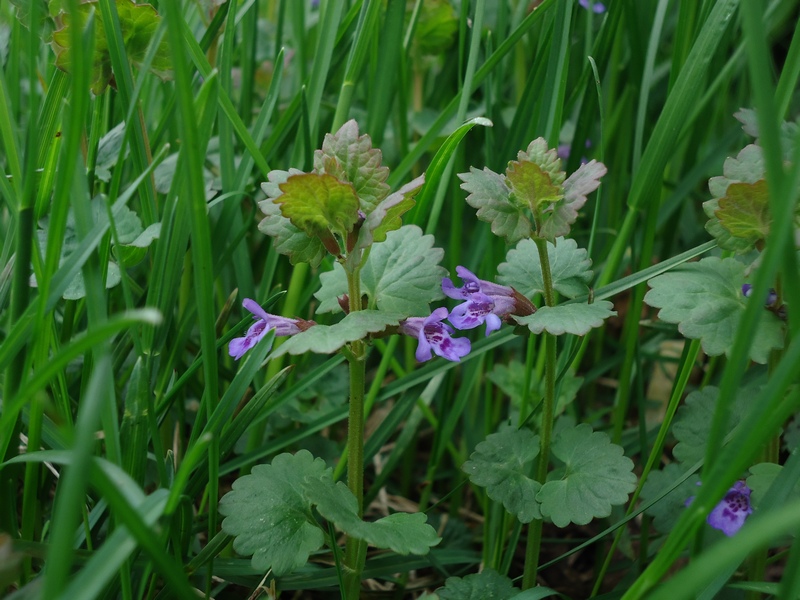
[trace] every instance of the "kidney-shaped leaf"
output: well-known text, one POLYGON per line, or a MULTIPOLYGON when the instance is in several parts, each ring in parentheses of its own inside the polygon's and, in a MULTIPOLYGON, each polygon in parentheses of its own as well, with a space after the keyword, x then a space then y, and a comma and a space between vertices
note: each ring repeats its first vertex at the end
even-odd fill
MULTIPOLYGON (((385 241, 374 245, 364 266, 361 270, 361 291, 368 296, 370 307, 374 306, 383 311, 402 313, 402 317, 430 315, 430 302, 442 298, 441 282, 448 272, 438 264, 445 253, 442 249, 433 247, 435 239, 430 235, 424 235, 418 226, 408 225, 387 233, 385 241)), ((321 301, 318 312, 337 312, 341 310, 336 297, 348 292, 344 270, 337 262, 333 270, 321 275, 321 289, 314 295, 321 301)))
POLYGON ((601 327, 605 319, 616 314, 612 309, 613 303, 606 301, 597 301, 591 304, 582 303, 568 304, 563 304, 552 307, 544 306, 540 307, 534 314, 522 317, 514 317, 517 322, 528 327, 533 333, 538 334, 545 330, 554 335, 561 335, 565 333, 581 336, 587 334, 592 328, 601 327))
MULTIPOLYGON (((547 241, 547 251, 550 264, 553 287, 565 297, 573 298, 588 293, 587 283, 592 279, 591 263, 586 250, 578 247, 573 239, 558 238, 555 245, 547 241)), ((509 250, 505 262, 498 266, 498 282, 512 287, 530 299, 544 291, 544 285, 540 259, 536 244, 532 239, 520 240, 515 249, 509 250)))
POLYGON ((541 517, 536 496, 542 485, 530 477, 532 464, 539 452, 539 437, 527 429, 516 429, 510 428, 491 435, 484 441, 478 444, 470 459, 463 464, 462 469, 474 484, 485 487, 489 497, 503 504, 506 509, 524 524, 541 517))
POLYGON ((595 518, 610 516, 612 506, 623 504, 636 486, 636 477, 633 471, 633 462, 623 455, 623 448, 612 443, 605 433, 593 431, 587 423, 559 431, 552 446, 552 455, 563 462, 565 466, 551 473, 551 479, 543 485, 536 498, 541 504, 541 513, 559 527, 564 527, 571 523, 583 525, 595 518))
MULTIPOLYGON (((741 318, 744 313, 747 299, 742 294, 741 287, 745 280, 745 265, 732 258, 722 259, 710 256, 698 262, 683 264, 669 272, 651 279, 648 283, 651 288, 643 299, 647 304, 660 309, 659 318, 664 321, 678 324, 678 330, 687 338, 700 339, 704 352, 713 356, 729 352, 733 345, 741 318)), ((783 328, 780 319, 769 311, 761 317, 759 329, 750 348, 750 358, 757 363, 766 363, 770 350, 783 346, 783 328)))
POLYGON ((250 474, 239 478, 233 483, 232 490, 221 499, 219 507, 220 513, 226 516, 222 524, 223 531, 235 537, 233 547, 241 555, 252 555, 253 568, 263 573, 271 568, 276 576, 286 575, 306 564, 309 555, 323 545, 324 535, 311 513, 310 506, 303 493, 303 486, 306 478, 321 478, 327 469, 322 459, 314 459, 308 451, 302 450, 295 455, 283 454, 276 456, 270 465, 256 465, 250 474))

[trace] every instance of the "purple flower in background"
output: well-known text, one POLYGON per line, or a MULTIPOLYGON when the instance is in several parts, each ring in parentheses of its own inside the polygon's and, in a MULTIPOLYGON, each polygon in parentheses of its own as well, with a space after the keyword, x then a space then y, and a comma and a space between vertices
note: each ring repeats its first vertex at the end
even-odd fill
MULTIPOLYGON (((776 303, 778 298, 776 290, 771 288, 768 293, 767 298, 765 302, 765 306, 770 307, 776 303)), ((742 294, 745 298, 749 298, 752 293, 752 284, 743 284, 741 290, 742 288, 742 294)))
POLYGON ((286 336, 293 335, 307 329, 315 323, 311 321, 305 321, 301 319, 293 319, 274 315, 267 313, 253 299, 245 299, 242 306, 254 315, 256 321, 248 330, 244 337, 235 338, 230 341, 229 348, 229 355, 238 361, 245 353, 256 345, 273 328, 276 336, 286 336))
POLYGON ((410 317, 400 323, 399 332, 414 337, 418 339, 418 346, 415 355, 419 363, 432 359, 432 353, 454 362, 460 362, 460 358, 467 355, 470 351, 471 347, 470 341, 465 338, 451 338, 454 331, 451 327, 442 322, 449 315, 446 308, 442 307, 437 309, 428 317, 410 317))
POLYGON ((578 3, 584 8, 588 10, 592 10, 594 13, 598 14, 605 13, 606 9, 605 5, 597 1, 590 3, 590 0, 578 0, 578 3))
POLYGON ((750 502, 751 489, 741 480, 736 482, 708 516, 707 521, 710 526, 720 530, 727 536, 731 536, 738 532, 747 518, 753 511, 750 502))

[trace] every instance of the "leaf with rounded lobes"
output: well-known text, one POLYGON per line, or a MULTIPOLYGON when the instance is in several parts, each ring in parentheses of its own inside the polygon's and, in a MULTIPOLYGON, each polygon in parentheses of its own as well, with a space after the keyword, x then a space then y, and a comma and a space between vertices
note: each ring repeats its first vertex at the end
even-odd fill
POLYGON ((569 235, 572 223, 577 219, 578 211, 586 204, 588 194, 596 190, 600 183, 599 179, 607 173, 607 169, 603 163, 592 160, 588 163, 584 164, 563 182, 563 197, 552 205, 542 216, 542 222, 537 235, 552 242, 558 237, 569 235))
MULTIPOLYGON (((653 517, 653 524, 657 530, 663 533, 670 532, 681 515, 685 511, 687 500, 697 494, 699 478, 695 473, 645 511, 649 516, 653 517)), ((643 502, 648 502, 659 496, 675 482, 683 473, 687 467, 674 463, 670 463, 661 470, 651 471, 641 491, 641 498, 643 502)))
POLYGON ((553 307, 541 306, 534 314, 522 317, 513 317, 520 324, 526 326, 535 334, 539 334, 545 331, 554 335, 562 335, 566 333, 580 336, 585 335, 593 328, 601 327, 605 319, 617 314, 613 309, 613 303, 606 301, 596 301, 591 304, 579 303, 558 305, 553 307))
POLYGON ((537 495, 542 515, 550 518, 557 527, 564 527, 571 523, 582 525, 589 523, 593 518, 608 517, 611 513, 611 507, 625 503, 629 495, 636 487, 636 476, 633 472, 633 462, 623 455, 623 448, 612 443, 604 432, 593 432, 590 426, 586 423, 560 431, 556 436, 551 449, 553 456, 564 463, 564 467, 551 472, 549 479, 542 487, 537 495))
MULTIPOLYGON (((59 17, 64 26, 53 34, 53 41, 56 54, 56 67, 71 73, 73 59, 70 28, 74 26, 73 21, 77 19, 77 25, 83 30, 90 11, 94 13, 94 52, 91 58, 91 90, 99 96, 113 80, 112 66, 107 34, 102 14, 96 1, 80 2, 77 17, 65 12, 59 17)), ((137 4, 130 0, 115 0, 116 7, 127 59, 139 67, 144 62, 150 42, 159 26, 161 18, 153 6, 146 4, 137 4)), ((149 69, 162 79, 171 79, 171 54, 169 50, 167 40, 163 39, 156 50, 149 69)))
POLYGON ((520 590, 514 587, 510 579, 487 567, 481 573, 468 575, 462 578, 458 577, 450 577, 446 579, 444 588, 437 590, 438 597, 442 600, 509 600, 516 597, 520 594, 520 590))
POLYGON ((280 206, 274 202, 283 194, 279 186, 291 176, 302 174, 301 170, 294 169, 288 171, 274 170, 269 173, 267 182, 261 184, 262 189, 268 197, 259 202, 259 207, 266 217, 259 223, 258 229, 266 235, 273 238, 273 245, 276 251, 289 257, 291 264, 306 262, 316 267, 327 253, 321 241, 317 237, 312 238, 292 224, 289 219, 281 214, 280 206))
MULTIPOLYGON (((752 504, 757 507, 764 501, 769 491, 773 496, 776 491, 775 489, 770 489, 782 472, 785 466, 777 464, 765 462, 754 465, 749 469, 750 474, 747 478, 746 482, 748 487, 752 490, 752 504)), ((787 486, 783 492, 793 500, 800 498, 800 482, 785 481, 780 483, 787 486), (791 489, 787 488, 791 485, 791 489)))
POLYGON ((506 178, 512 192, 511 201, 522 207, 529 208, 537 218, 541 218, 541 213, 550 205, 558 201, 563 196, 561 186, 554 184, 551 180, 550 174, 545 171, 536 163, 524 161, 510 161, 506 173, 506 178))
POLYGON ((402 226, 401 216, 414 206, 414 199, 426 179, 423 174, 405 185, 395 192, 380 202, 366 218, 359 233, 357 247, 363 249, 368 247, 374 243, 379 243, 385 241, 387 233, 398 229, 402 226))
POLYGON ((548 148, 546 140, 541 137, 534 140, 530 143, 525 151, 518 152, 517 162, 529 162, 537 164, 542 171, 548 174, 553 185, 560 186, 564 183, 566 173, 561 169, 562 165, 562 160, 558 157, 557 150, 548 148))
MULTIPOLYGON (((448 272, 438 264, 444 256, 444 250, 433 247, 435 240, 432 235, 424 235, 418 226, 407 225, 388 233, 385 241, 372 246, 370 253, 361 271, 361 291, 369 297, 369 307, 376 307, 382 311, 401 313, 403 317, 414 316, 426 316, 430 314, 430 303, 443 297, 441 282, 448 272)), ((337 297, 348 292, 344 268, 335 262, 333 270, 320 276, 321 288, 315 295, 320 301, 318 312, 341 312, 337 297)))
POLYGON ((532 230, 532 225, 530 221, 511 200, 511 191, 507 185, 504 177, 486 168, 479 170, 470 166, 470 172, 457 174, 463 182, 460 187, 469 193, 466 200, 469 205, 477 209, 477 216, 480 220, 490 223, 492 232, 513 244, 522 239, 530 237, 532 230))
POLYGON ((276 576, 286 575, 306 564, 309 555, 323 545, 324 535, 310 510, 310 505, 303 492, 305 479, 319 479, 326 473, 325 461, 318 458, 314 459, 310 452, 302 450, 294 455, 286 453, 276 456, 270 465, 255 465, 250 474, 239 478, 233 483, 232 490, 221 499, 219 506, 220 513, 226 516, 222 523, 222 531, 235 537, 233 546, 237 553, 247 556, 252 555, 253 568, 263 573, 271 568, 276 576))
MULTIPOLYGON (((711 386, 707 386, 700 390, 696 390, 690 393, 683 404, 678 408, 673 425, 672 432, 678 442, 673 449, 673 456, 678 460, 687 465, 691 465, 704 458, 706 450, 706 444, 714 417, 715 409, 718 396, 718 388, 711 386)), ((731 411, 726 434, 740 423, 745 413, 748 401, 754 394, 753 388, 749 386, 739 391, 731 406, 731 411)))
POLYGON ((347 122, 334 134, 326 134, 321 149, 314 152, 314 169, 319 173, 328 173, 343 182, 351 183, 360 202, 360 209, 367 215, 386 197, 390 189, 385 182, 389 174, 389 169, 381 165, 382 155, 380 149, 373 149, 370 135, 359 136, 358 123, 352 119, 347 122))
POLYGON ((709 219, 705 225, 706 230, 717 240, 721 248, 740 254, 752 249, 753 245, 749 240, 733 236, 730 230, 725 228, 716 214, 721 209, 720 200, 726 197, 728 189, 732 184, 740 183, 753 184, 765 179, 765 165, 762 148, 754 144, 750 144, 741 150, 736 157, 727 157, 723 166, 723 175, 714 177, 709 180, 709 190, 713 198, 703 203, 703 209, 709 219))
POLYGON ((500 503, 522 523, 528 523, 535 519, 541 519, 541 514, 536 497, 542 485, 530 477, 533 462, 539 453, 539 437, 529 430, 509 428, 493 434, 477 445, 469 460, 462 465, 462 470, 468 474, 472 483, 486 488, 487 496, 500 503))
POLYGON ((760 180, 755 183, 733 183, 726 189, 726 196, 718 200, 719 209, 714 212, 720 223, 732 236, 746 241, 750 247, 767 238, 772 220, 769 208, 769 195, 766 180, 760 180))
POLYGON ((332 175, 309 173, 289 176, 279 187, 283 194, 274 201, 279 205, 282 215, 290 220, 293 225, 311 237, 322 237, 334 232, 343 237, 352 230, 358 219, 359 201, 351 184, 341 182, 332 175))
MULTIPOLYGON (((587 285, 592 279, 591 263, 586 250, 578 247, 574 239, 558 238, 555 244, 547 241, 547 250, 553 285, 556 291, 568 298, 574 298, 588 293, 587 285)), ((506 261, 498 266, 498 282, 512 287, 530 299, 544 291, 544 284, 539 254, 534 240, 526 239, 520 241, 515 248, 507 252, 506 261)))
MULTIPOLYGON (((660 309, 658 317, 667 323, 677 323, 679 332, 689 339, 700 339, 704 351, 711 356, 731 352, 741 318, 745 310, 747 299, 742 295, 741 287, 745 280, 745 265, 733 258, 708 257, 698 262, 684 264, 649 281, 650 289, 643 300, 649 305, 660 309)), ((750 357, 753 361, 764 364, 771 350, 782 347, 784 342, 783 323, 773 312, 765 311, 760 320, 759 329, 750 348, 750 357)))
POLYGON ((333 353, 347 343, 352 341, 364 339, 369 334, 383 331, 388 327, 398 325, 405 315, 396 313, 373 310, 363 310, 348 314, 339 322, 333 325, 315 325, 306 330, 294 335, 287 340, 272 353, 273 358, 286 354, 296 355, 311 352, 326 354, 333 353))
POLYGON ((306 478, 305 493, 309 501, 316 506, 318 512, 327 520, 336 524, 338 528, 349 536, 365 541, 377 548, 388 549, 403 555, 411 554, 424 555, 428 553, 431 547, 437 545, 441 540, 434 529, 426 523, 426 515, 422 513, 395 513, 374 522, 365 522, 359 517, 356 498, 343 482, 334 482, 329 472, 319 478, 306 478))

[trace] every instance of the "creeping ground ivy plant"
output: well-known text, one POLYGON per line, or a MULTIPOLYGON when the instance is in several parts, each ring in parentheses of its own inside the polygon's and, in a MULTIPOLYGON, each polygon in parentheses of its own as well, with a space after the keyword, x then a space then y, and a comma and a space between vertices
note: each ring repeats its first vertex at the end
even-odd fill
MULTIPOLYGON (((607 170, 593 159, 567 178, 556 152, 542 139, 535 140, 499 175, 486 168, 461 174, 467 202, 477 209, 478 218, 491 223, 491 231, 513 246, 498 269, 497 282, 482 280, 466 267, 458 266, 455 281, 439 263, 445 253, 416 226, 401 223, 424 181, 421 176, 393 192, 386 183, 389 172, 368 136, 360 135, 355 121, 349 121, 334 134, 326 135, 321 149, 315 152, 312 172, 272 171, 262 187, 266 197, 259 205, 265 216, 259 228, 294 265, 303 261, 317 267, 329 256, 334 268, 321 274, 317 312, 343 315, 331 324, 271 315, 251 298, 242 302, 255 320, 243 336, 232 340, 228 351, 237 361, 271 332, 288 338, 270 356, 341 352, 348 361, 350 378, 347 485, 335 481, 333 471, 307 451, 280 455, 237 480, 220 504, 225 532, 235 537, 234 550, 252 557, 253 565, 281 577, 303 566, 324 544, 336 553, 338 544, 325 522, 345 533, 344 588, 347 598, 358 598, 367 545, 404 554, 425 554, 441 540, 422 514, 396 513, 370 523, 363 520, 363 467, 365 366, 371 339, 399 333, 417 339, 416 359, 421 362, 437 356, 457 363, 471 353, 471 341, 455 331, 481 328, 487 337, 507 323, 531 339, 541 333, 547 351, 541 416, 536 420, 524 401, 518 426, 506 425, 479 444, 463 468, 469 479, 522 523, 531 523, 523 587, 533 586, 542 524, 546 520, 560 527, 608 516, 612 506, 624 503, 636 484, 632 461, 603 433, 562 418, 555 429, 557 335, 583 336, 615 314, 609 301, 574 301, 588 292, 591 259, 568 235, 578 213, 607 170), (452 310, 430 305, 446 296, 459 302, 452 310)), ((462 584, 449 580, 440 597, 449 597, 447 589, 462 584)))

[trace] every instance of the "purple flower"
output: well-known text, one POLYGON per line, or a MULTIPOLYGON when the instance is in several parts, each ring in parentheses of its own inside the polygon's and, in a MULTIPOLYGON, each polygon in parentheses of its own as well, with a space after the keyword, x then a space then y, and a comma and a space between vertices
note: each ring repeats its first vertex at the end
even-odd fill
MULTIPOLYGON (((514 293, 513 288, 478 279, 477 276, 463 266, 456 266, 456 274, 464 281, 464 286, 459 288, 455 286, 450 278, 444 278, 442 282, 442 289, 445 295, 451 298, 458 299, 468 299, 473 293, 480 292, 493 297, 497 296, 507 298, 513 301, 514 293)), ((513 308, 513 303, 508 308, 513 308)))
POLYGON ((471 345, 467 338, 451 338, 454 331, 451 327, 442 322, 449 315, 446 308, 442 307, 437 309, 428 317, 410 317, 401 322, 399 328, 400 332, 418 339, 418 345, 415 356, 420 363, 432 359, 432 353, 454 362, 460 362, 460 358, 470 353, 471 345))
MULTIPOLYGON (((768 293, 767 298, 765 302, 765 306, 770 307, 774 305, 777 301, 778 297, 775 289, 771 288, 768 293)), ((741 290, 742 290, 742 294, 745 298, 749 298, 752 293, 752 284, 743 284, 741 290)))
POLYGON ((707 521, 710 526, 720 530, 727 536, 732 536, 741 528, 747 518, 753 511, 750 502, 751 491, 743 479, 736 482, 733 486, 707 517, 707 521))
POLYGON ((305 321, 301 319, 293 319, 274 315, 267 313, 253 299, 245 299, 242 306, 254 315, 256 321, 248 330, 244 337, 235 338, 230 341, 229 348, 229 355, 238 361, 245 353, 256 345, 273 328, 276 336, 286 336, 293 335, 307 329, 314 324, 313 321, 305 321))
POLYGON ((457 266, 456 271, 458 275, 464 282, 463 287, 456 287, 450 278, 444 278, 442 282, 442 289, 445 295, 451 298, 467 300, 452 311, 449 319, 454 326, 459 329, 472 329, 485 322, 487 326, 486 334, 499 329, 501 324, 501 318, 509 314, 530 314, 536 310, 528 300, 516 292, 513 288, 478 279, 472 272, 462 266, 457 266))
POLYGON ((588 10, 592 10, 594 13, 598 14, 605 13, 606 9, 605 5, 601 3, 596 1, 590 3, 590 0, 578 0, 578 3, 584 8, 588 10))
POLYGON ((477 327, 485 322, 486 324, 486 335, 488 336, 491 332, 499 329, 501 325, 501 320, 499 316, 493 312, 495 309, 495 302, 487 295, 481 292, 475 292, 463 303, 454 308, 450 313, 449 320, 456 328, 461 330, 470 329, 477 327))

